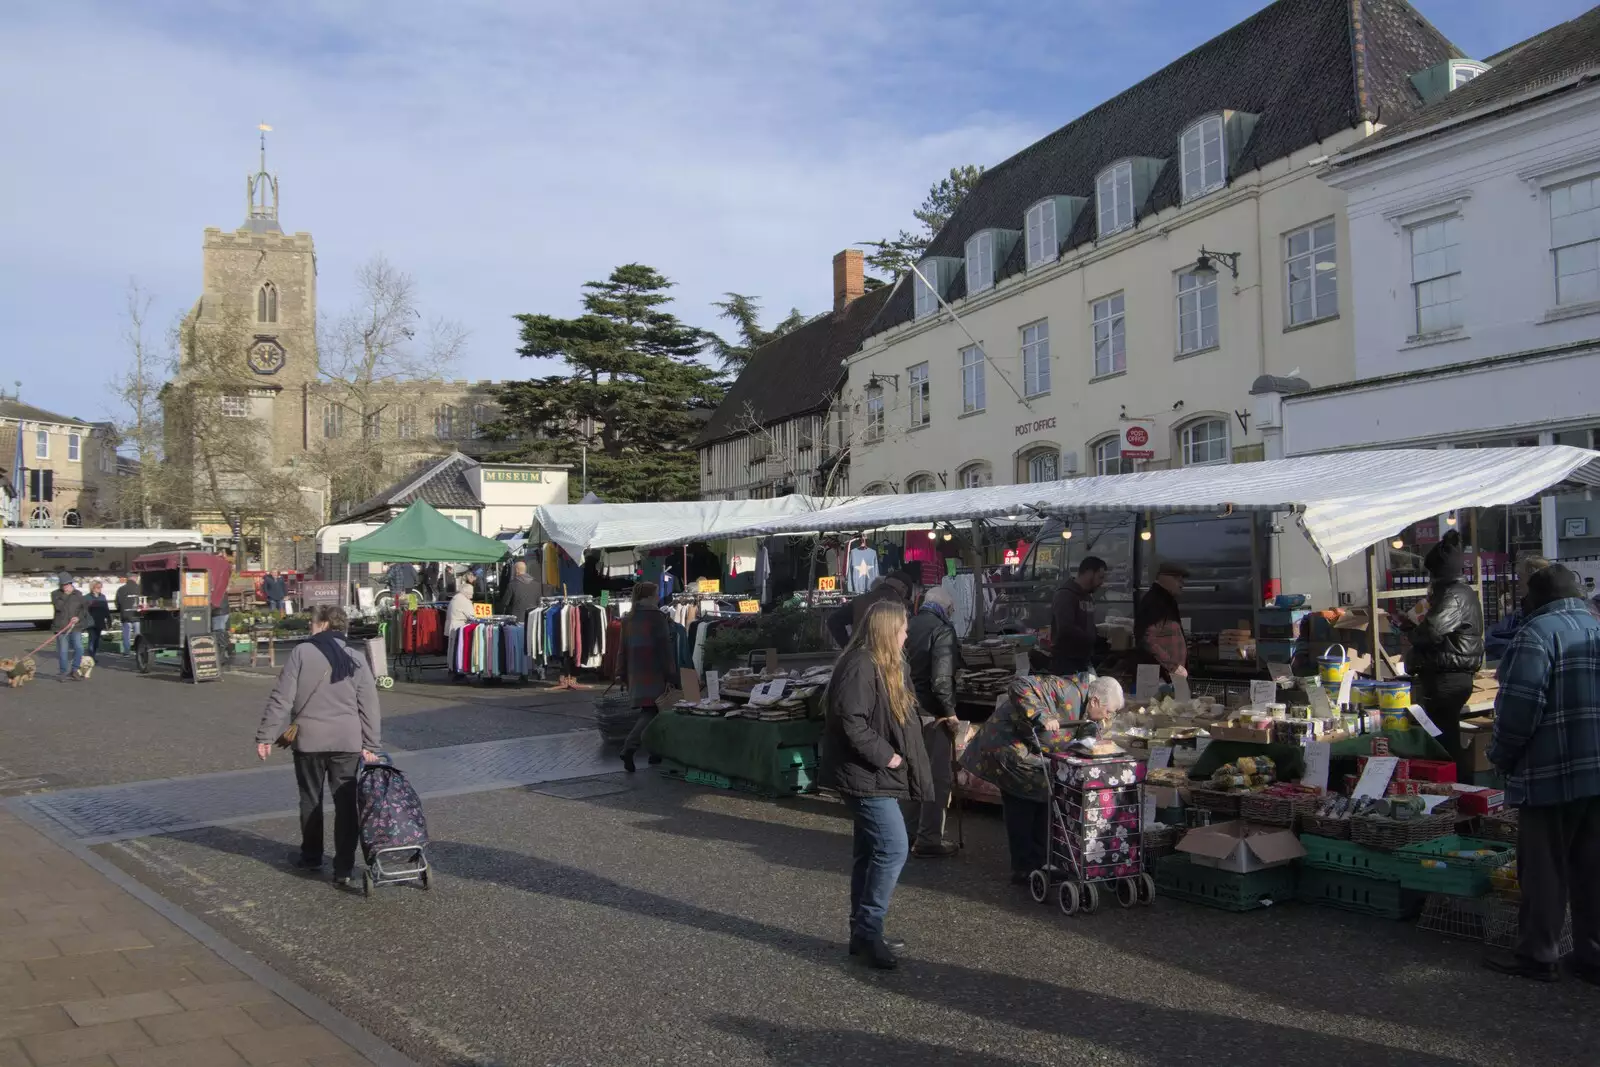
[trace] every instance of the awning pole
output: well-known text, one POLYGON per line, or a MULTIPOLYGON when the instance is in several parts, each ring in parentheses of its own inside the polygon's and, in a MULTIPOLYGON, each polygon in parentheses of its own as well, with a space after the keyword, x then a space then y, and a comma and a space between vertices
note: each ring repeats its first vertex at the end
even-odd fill
POLYGON ((1383 680, 1382 664, 1378 591, 1378 565, 1376 545, 1369 545, 1366 550, 1369 627, 1370 651, 1375 680, 1383 680))
POLYGON ((1469 514, 1469 530, 1474 556, 1474 582, 1480 605, 1480 611, 1485 610, 1484 588, 1483 581, 1483 555, 1479 540, 1479 509, 1471 508, 1469 514))

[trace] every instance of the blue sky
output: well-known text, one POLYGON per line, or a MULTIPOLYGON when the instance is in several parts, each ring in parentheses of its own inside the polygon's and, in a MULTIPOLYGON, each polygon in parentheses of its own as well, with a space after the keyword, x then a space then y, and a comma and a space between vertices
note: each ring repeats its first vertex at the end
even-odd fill
MULTIPOLYGON (((971 0, 740 0, 582 4, 509 0, 323 0, 142 0, 138 3, 53 0, 0 14, 0 387, 21 379, 24 400, 93 419, 114 413, 106 383, 124 365, 124 289, 134 277, 156 298, 151 333, 158 335, 199 295, 201 230, 240 224, 259 120, 273 124, 268 165, 281 177, 283 227, 315 234, 323 313, 347 307, 354 268, 379 251, 418 279, 425 315, 456 319, 472 332, 457 378, 522 378, 538 369, 515 356, 515 312, 573 313, 580 284, 630 260, 653 264, 678 283, 676 311, 690 323, 717 327, 710 302, 729 290, 758 295, 772 317, 794 305, 811 314, 830 305, 832 253, 905 226, 930 182, 957 163, 995 163, 1265 5, 1259 0, 971 0)), ((1417 7, 1469 55, 1484 56, 1587 9, 1588 0, 1418 0, 1417 7)))

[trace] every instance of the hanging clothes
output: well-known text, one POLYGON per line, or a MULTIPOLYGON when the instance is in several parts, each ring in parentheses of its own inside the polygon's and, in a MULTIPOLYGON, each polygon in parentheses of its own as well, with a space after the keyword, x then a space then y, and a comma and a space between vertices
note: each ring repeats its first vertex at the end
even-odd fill
POLYGON ((849 573, 847 583, 847 587, 852 594, 861 594, 870 591, 872 584, 880 575, 878 553, 869 546, 863 545, 850 549, 848 556, 849 573))

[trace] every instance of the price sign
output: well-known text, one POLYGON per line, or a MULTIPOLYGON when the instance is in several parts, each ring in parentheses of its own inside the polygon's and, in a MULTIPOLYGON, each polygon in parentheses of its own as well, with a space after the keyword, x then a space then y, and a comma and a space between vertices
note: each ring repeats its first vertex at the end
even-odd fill
POLYGON ((1337 702, 1341 708, 1348 708, 1351 703, 1351 692, 1355 673, 1351 670, 1346 670, 1338 691, 1337 702))
POLYGON ((1257 706, 1264 706, 1275 701, 1277 697, 1277 687, 1275 682, 1271 680, 1253 680, 1249 683, 1250 689, 1250 704, 1257 706))
POLYGON ((1409 709, 1411 715, 1423 728, 1430 736, 1438 738, 1442 733, 1442 729, 1435 724, 1421 706, 1413 704, 1409 709))
POLYGON ((837 577, 831 576, 822 576, 818 578, 817 590, 823 592, 831 592, 836 591, 837 585, 837 577))
POLYGON ((760 605, 759 601, 751 599, 740 600, 738 606, 739 613, 744 614, 760 614, 760 605))
POLYGON ((1151 771, 1168 767, 1171 763, 1172 747, 1155 747, 1150 749, 1150 753, 1146 768, 1151 771))
POLYGON ((1361 776, 1352 794, 1352 798, 1371 797, 1382 797, 1398 765, 1398 757, 1388 756, 1373 756, 1368 759, 1361 776))
POLYGON ((493 606, 485 602, 475 602, 473 606, 474 614, 475 618, 490 618, 493 614, 493 606))
POLYGON ((1324 719, 1331 717, 1333 713, 1332 707, 1326 692, 1322 685, 1316 679, 1308 679, 1305 684, 1305 690, 1313 718, 1324 719))
POLYGON ((715 671, 707 671, 705 677, 708 698, 712 701, 719 701, 721 697, 719 672, 715 671))
POLYGON ((703 594, 715 594, 720 593, 720 579, 701 579, 696 582, 696 592, 703 594))
POLYGON ((1314 786, 1325 790, 1328 784, 1329 766, 1331 755, 1331 743, 1322 741, 1310 741, 1304 745, 1305 769, 1301 781, 1303 785, 1314 786))

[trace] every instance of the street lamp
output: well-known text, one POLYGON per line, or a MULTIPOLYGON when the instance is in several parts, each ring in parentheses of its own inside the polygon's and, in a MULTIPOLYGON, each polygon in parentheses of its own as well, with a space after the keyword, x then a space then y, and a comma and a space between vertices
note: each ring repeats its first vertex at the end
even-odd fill
POLYGON ((1233 278, 1238 279, 1238 261, 1241 253, 1230 253, 1210 251, 1202 247, 1192 269, 1194 275, 1205 281, 1214 280, 1219 273, 1215 262, 1219 261, 1229 269, 1233 278))

